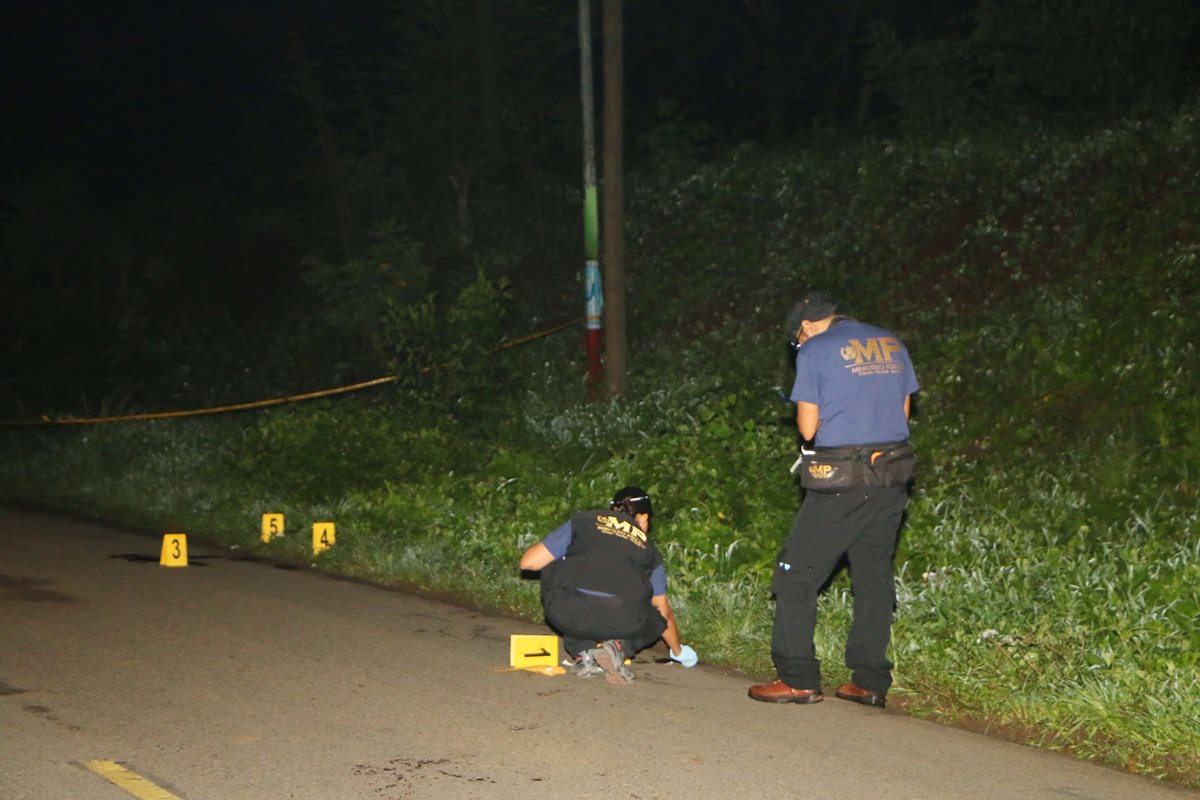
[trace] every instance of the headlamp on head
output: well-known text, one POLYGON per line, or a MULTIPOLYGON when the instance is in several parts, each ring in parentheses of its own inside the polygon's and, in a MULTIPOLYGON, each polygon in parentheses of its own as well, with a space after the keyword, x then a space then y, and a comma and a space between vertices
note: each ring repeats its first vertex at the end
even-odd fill
POLYGON ((652 507, 650 497, 646 491, 636 486, 627 486, 617 491, 613 497, 609 507, 613 510, 628 514, 632 516, 640 513, 652 514, 652 507))

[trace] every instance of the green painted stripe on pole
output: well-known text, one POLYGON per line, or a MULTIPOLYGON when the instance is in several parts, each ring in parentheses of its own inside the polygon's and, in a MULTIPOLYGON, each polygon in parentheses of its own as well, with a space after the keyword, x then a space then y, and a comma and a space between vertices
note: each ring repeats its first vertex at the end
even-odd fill
POLYGON ((598 234, 598 212, 597 189, 595 185, 585 187, 584 200, 584 222, 585 258, 589 260, 597 260, 599 251, 598 234))

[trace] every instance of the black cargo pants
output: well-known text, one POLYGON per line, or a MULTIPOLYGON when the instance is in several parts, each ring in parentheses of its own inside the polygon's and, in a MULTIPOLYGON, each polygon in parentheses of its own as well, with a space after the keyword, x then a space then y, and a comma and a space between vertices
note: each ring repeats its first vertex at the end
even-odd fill
POLYGON ((807 492, 774 571, 773 589, 777 600, 772 641, 772 655, 779 679, 796 689, 821 689, 821 673, 814 643, 818 592, 845 554, 849 559, 853 598, 853 621, 845 649, 845 663, 852 671, 853 683, 884 698, 890 688, 892 663, 886 658, 895 604, 893 561, 896 540, 907 499, 907 486, 863 487, 836 493, 807 492))

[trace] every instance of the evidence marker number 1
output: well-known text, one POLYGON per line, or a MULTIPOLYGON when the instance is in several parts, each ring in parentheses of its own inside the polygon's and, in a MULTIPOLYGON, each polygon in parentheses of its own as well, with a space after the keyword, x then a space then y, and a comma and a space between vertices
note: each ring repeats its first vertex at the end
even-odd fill
POLYGON ((554 635, 511 634, 510 639, 510 666, 521 669, 533 667, 555 666, 558 662, 558 637, 554 635))

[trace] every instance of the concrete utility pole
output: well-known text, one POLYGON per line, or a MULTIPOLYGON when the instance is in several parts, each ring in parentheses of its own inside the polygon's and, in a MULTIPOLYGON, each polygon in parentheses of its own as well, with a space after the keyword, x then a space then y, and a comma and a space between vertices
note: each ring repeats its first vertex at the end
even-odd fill
POLYGON ((603 0, 604 66, 603 172, 604 176, 603 219, 603 248, 607 288, 605 311, 606 344, 605 363, 609 396, 619 396, 625 393, 627 363, 625 317, 625 279, 623 218, 623 0, 603 0))
POLYGON ((579 36, 581 60, 581 95, 583 122, 584 201, 583 205, 585 257, 585 309, 586 313, 585 346, 587 365, 587 395, 590 400, 596 395, 602 376, 602 332, 601 315, 604 304, 599 257, 597 192, 595 159, 593 65, 590 0, 579 0, 579 36))

